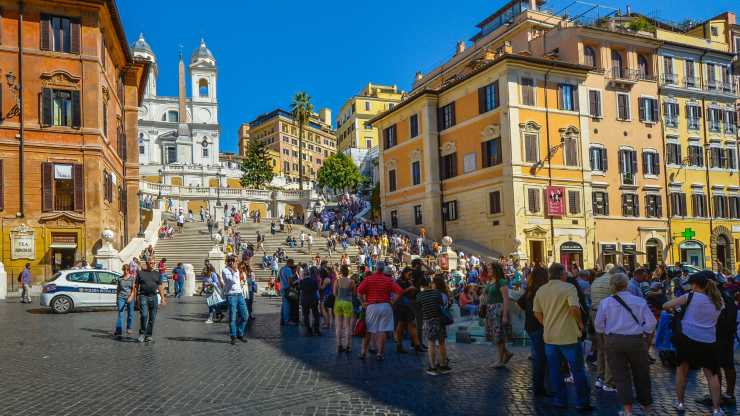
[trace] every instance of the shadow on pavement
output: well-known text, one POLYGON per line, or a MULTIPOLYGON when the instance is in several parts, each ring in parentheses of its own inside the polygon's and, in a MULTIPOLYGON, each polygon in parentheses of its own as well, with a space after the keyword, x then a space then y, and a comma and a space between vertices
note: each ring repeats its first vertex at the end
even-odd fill
POLYGON ((209 343, 213 343, 228 344, 229 342, 228 340, 218 339, 207 338, 193 337, 166 337, 167 340, 183 342, 190 342, 209 343))

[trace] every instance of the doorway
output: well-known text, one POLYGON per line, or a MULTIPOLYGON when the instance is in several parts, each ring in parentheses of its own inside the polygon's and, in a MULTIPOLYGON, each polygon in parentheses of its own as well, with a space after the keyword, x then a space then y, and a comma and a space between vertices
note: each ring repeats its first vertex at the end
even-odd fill
POLYGON ((658 263, 662 260, 661 257, 662 246, 659 240, 652 238, 646 242, 645 250, 646 252, 646 258, 650 271, 654 271, 657 267, 658 263))
POLYGON ((544 242, 540 240, 529 240, 529 253, 530 261, 534 264, 543 264, 544 252, 544 242))
POLYGON ((583 269, 583 250, 581 245, 575 242, 570 241, 563 243, 560 247, 560 260, 561 264, 565 266, 568 271, 573 269, 572 265, 577 265, 579 269, 583 269))
POLYGON ((74 266, 75 260, 75 255, 76 249, 72 248, 52 248, 51 252, 52 262, 52 273, 55 273, 61 270, 65 270, 70 269, 74 266))
POLYGON ((717 238, 717 260, 720 271, 725 268, 730 269, 731 263, 731 251, 730 242, 728 238, 723 235, 719 235, 717 238))
POLYGON ((695 266, 699 268, 705 268, 704 251, 704 246, 700 242, 694 241, 685 241, 679 245, 681 262, 685 264, 689 264, 695 266))

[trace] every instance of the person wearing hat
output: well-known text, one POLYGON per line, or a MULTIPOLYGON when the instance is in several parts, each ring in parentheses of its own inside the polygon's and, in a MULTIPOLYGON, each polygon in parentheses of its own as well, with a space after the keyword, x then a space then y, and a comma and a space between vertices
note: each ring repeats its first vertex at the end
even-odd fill
POLYGON ((236 260, 235 257, 230 255, 226 260, 226 266, 222 272, 222 276, 224 284, 224 292, 229 308, 229 325, 231 344, 235 345, 237 339, 246 343, 247 341, 245 337, 246 325, 248 318, 248 314, 246 304, 243 293, 238 269, 235 264, 236 260))
POLYGON ((380 361, 384 359, 384 355, 386 332, 393 332, 393 313, 391 297, 391 293, 395 293, 397 300, 403 292, 400 286, 392 280, 393 268, 382 261, 377 263, 376 272, 365 278, 359 286, 357 291, 366 313, 365 317, 367 332, 371 335, 363 340, 362 351, 359 358, 363 359, 367 357, 370 341, 373 341, 377 354, 376 358, 380 361))
POLYGON ((720 407, 721 388, 718 375, 720 366, 719 358, 716 353, 716 327, 719 316, 724 307, 722 296, 714 280, 713 272, 706 270, 690 275, 687 284, 691 287, 691 291, 664 304, 663 308, 669 311, 679 307, 683 308, 680 326, 680 333, 674 334, 678 339, 674 343, 676 348, 679 365, 676 370, 676 384, 677 402, 675 406, 678 411, 685 411, 685 406, 684 402, 687 377, 690 367, 701 367, 707 380, 709 387, 713 410, 713 416, 725 416, 724 412, 720 407))

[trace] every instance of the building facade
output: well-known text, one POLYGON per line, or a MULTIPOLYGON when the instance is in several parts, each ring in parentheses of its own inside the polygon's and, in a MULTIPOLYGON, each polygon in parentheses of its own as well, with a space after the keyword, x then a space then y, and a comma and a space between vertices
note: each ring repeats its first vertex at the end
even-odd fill
MULTIPOLYGON (((287 187, 291 187, 298 182, 299 174, 299 133, 298 125, 290 112, 280 109, 260 115, 250 122, 241 126, 239 130, 240 139, 239 144, 240 154, 244 154, 250 140, 256 140, 265 143, 269 149, 279 155, 278 164, 280 175, 284 180, 287 187)), ((336 153, 336 135, 331 125, 331 110, 322 108, 318 114, 313 114, 305 128, 303 142, 303 173, 304 185, 308 187, 315 181, 316 175, 325 159, 336 153)))
POLYGON ((358 94, 347 100, 341 108, 336 119, 337 150, 344 153, 349 149, 360 149, 366 151, 378 147, 379 131, 367 121, 379 114, 392 108, 400 102, 404 94, 395 85, 390 86, 368 83, 358 94))
POLYGON ((3 78, 0 130, 0 162, 2 226, 2 261, 13 283, 25 263, 31 263, 35 283, 49 277, 56 271, 69 267, 83 259, 91 263, 101 243, 101 231, 108 229, 115 233, 114 246, 120 249, 140 231, 138 198, 139 180, 136 148, 137 126, 136 120, 149 63, 134 58, 129 50, 122 24, 114 1, 39 2, 3 3, 0 30, 0 66, 3 78))

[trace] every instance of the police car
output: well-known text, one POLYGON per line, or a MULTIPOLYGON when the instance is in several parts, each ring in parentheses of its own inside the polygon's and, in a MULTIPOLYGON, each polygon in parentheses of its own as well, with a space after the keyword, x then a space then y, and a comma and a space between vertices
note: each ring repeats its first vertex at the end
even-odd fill
POLYGON ((66 270, 58 272, 51 277, 43 286, 40 302, 42 306, 50 307, 54 313, 68 313, 76 308, 99 307, 116 307, 116 292, 118 280, 121 274, 112 271, 92 269, 81 269, 79 270, 66 270))

